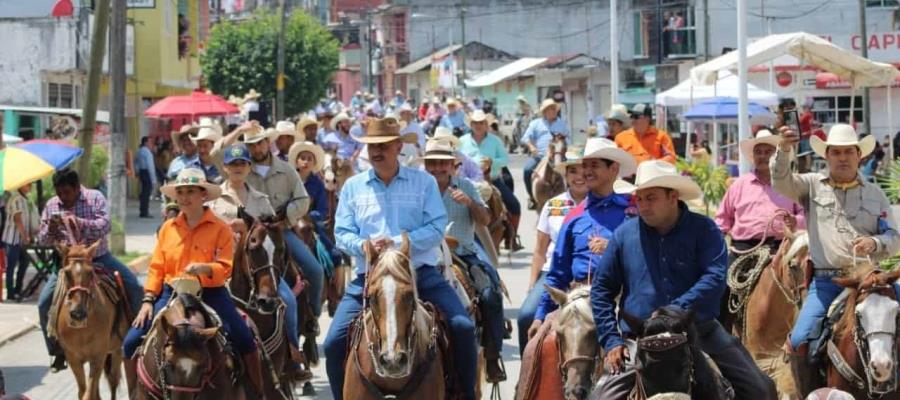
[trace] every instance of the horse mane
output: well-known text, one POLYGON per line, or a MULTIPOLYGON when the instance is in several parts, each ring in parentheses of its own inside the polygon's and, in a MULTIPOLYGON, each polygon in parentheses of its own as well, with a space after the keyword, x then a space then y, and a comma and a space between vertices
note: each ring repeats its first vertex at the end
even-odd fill
POLYGON ((859 269, 850 276, 851 281, 856 282, 854 287, 850 287, 842 317, 835 325, 834 331, 834 335, 836 339, 848 337, 853 334, 853 330, 856 326, 856 321, 855 306, 858 300, 860 287, 868 276, 877 269, 872 266, 868 266, 859 269))
POLYGON ((203 304, 200 298, 186 293, 182 293, 178 295, 178 299, 184 308, 185 316, 189 316, 191 312, 197 312, 202 315, 206 323, 205 327, 209 327, 212 320, 206 308, 203 304))
POLYGON ((586 316, 593 323, 592 311, 590 301, 576 301, 583 298, 590 299, 590 286, 582 285, 571 289, 567 295, 567 302, 565 306, 560 309, 560 320, 566 319, 563 317, 572 314, 586 316))
POLYGON ((412 267, 410 258, 405 254, 397 249, 390 248, 383 251, 374 264, 372 270, 373 277, 379 277, 389 272, 392 276, 408 279, 408 284, 412 286, 415 298, 418 299, 418 295, 416 275, 415 269, 412 267))

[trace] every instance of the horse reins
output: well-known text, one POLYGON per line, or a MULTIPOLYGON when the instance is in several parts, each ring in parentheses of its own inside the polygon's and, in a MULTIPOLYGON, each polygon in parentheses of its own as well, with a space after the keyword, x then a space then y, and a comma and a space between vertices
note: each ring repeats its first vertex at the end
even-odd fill
MULTIPOLYGON (((207 368, 198 386, 193 387, 167 384, 166 379, 168 363, 164 361, 162 354, 163 349, 158 346, 158 342, 155 336, 150 339, 153 344, 153 354, 159 375, 157 384, 150 375, 144 363, 144 354, 139 355, 137 361, 137 375, 144 387, 148 390, 150 395, 157 399, 162 400, 170 398, 169 393, 190 393, 195 397, 199 394, 207 387, 213 387, 212 380, 219 369, 218 365, 210 360, 207 364, 207 368)), ((190 322, 186 320, 182 320, 174 323, 174 327, 191 326, 190 322)))
MULTIPOLYGON (((587 362, 592 367, 597 359, 596 355, 592 356, 584 355, 576 355, 565 359, 561 347, 557 345, 558 358, 562 361, 559 366, 560 372, 564 380, 567 380, 567 369, 572 363, 581 362, 587 362)), ((589 293, 582 293, 576 294, 563 305, 560 307, 562 309, 578 300, 585 298, 589 298, 590 294, 589 293)), ((580 314, 576 307, 576 314, 580 314)))

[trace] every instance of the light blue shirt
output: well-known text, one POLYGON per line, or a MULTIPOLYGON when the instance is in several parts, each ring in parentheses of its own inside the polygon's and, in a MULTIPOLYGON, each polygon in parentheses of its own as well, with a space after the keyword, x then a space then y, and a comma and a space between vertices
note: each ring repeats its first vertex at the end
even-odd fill
POLYGON ((447 233, 459 242, 456 253, 463 256, 477 253, 475 238, 475 223, 470 212, 469 208, 453 200, 451 196, 451 188, 455 188, 462 191, 479 206, 486 207, 480 195, 472 182, 467 179, 458 177, 451 177, 451 186, 446 189, 442 194, 442 198, 443 204, 447 212, 450 227, 447 233))
POLYGON ((440 121, 440 126, 448 127, 449 129, 460 128, 464 130, 466 129, 465 120, 465 113, 460 110, 454 111, 456 112, 445 114, 440 121))
POLYGON ((401 131, 401 135, 407 135, 405 134, 415 133, 417 138, 417 142, 419 149, 424 151, 426 142, 426 136, 421 126, 413 120, 408 123, 406 127, 401 131))
POLYGON ((352 133, 347 135, 337 132, 332 132, 326 135, 321 144, 324 150, 335 150, 338 158, 343 159, 350 159, 357 151, 362 149, 364 145, 353 138, 352 133))
POLYGON ((563 134, 566 138, 566 143, 571 144, 571 136, 568 128, 566 124, 562 119, 558 118, 551 123, 546 118, 539 118, 531 121, 523 135, 522 142, 526 144, 531 142, 538 150, 538 155, 542 157, 546 155, 549 145, 552 140, 554 134, 563 134))
POLYGON ((480 144, 475 140, 472 134, 466 134, 460 138, 460 151, 472 159, 480 165, 482 159, 486 157, 492 160, 490 180, 499 177, 502 168, 508 165, 508 154, 501 140, 494 134, 488 133, 480 144))
POLYGON ((195 155, 192 157, 188 157, 181 155, 171 161, 166 175, 169 180, 175 179, 181 170, 188 166, 194 166, 199 165, 199 155, 195 155))
POLYGON ((337 247, 355 258, 358 274, 365 273, 367 266, 361 245, 365 240, 390 237, 398 248, 402 241, 402 233, 407 232, 409 239, 412 264, 417 268, 424 265, 437 265, 439 258, 439 249, 448 221, 447 214, 435 179, 427 172, 401 166, 397 175, 386 186, 377 176, 374 169, 353 176, 346 181, 341 191, 335 217, 335 232, 337 247))
POLYGON ((136 170, 146 170, 151 173, 151 177, 155 178, 155 165, 153 155, 149 148, 146 146, 141 146, 137 153, 134 164, 136 170))

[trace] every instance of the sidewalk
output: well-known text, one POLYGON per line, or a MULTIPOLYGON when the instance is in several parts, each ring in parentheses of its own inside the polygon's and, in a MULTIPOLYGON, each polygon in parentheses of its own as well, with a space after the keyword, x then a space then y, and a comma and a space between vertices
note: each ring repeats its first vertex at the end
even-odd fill
POLYGON ((0 304, 0 337, 0 347, 18 338, 34 329, 39 329, 37 308, 36 301, 26 303, 4 302, 0 304))

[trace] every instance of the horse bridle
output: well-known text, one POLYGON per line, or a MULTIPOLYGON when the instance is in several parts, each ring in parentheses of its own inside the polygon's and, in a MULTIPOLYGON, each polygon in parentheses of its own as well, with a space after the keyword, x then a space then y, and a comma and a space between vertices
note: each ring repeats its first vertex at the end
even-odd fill
MULTIPOLYGON (((380 351, 381 334, 376 323, 372 328, 371 334, 368 328, 365 316, 362 317, 363 329, 366 336, 367 344, 367 350, 375 368, 376 374, 381 377, 387 377, 376 356, 377 352, 376 350, 380 351), (374 335, 375 342, 370 335, 374 335)), ((412 367, 416 354, 416 349, 415 345, 418 332, 415 328, 415 324, 418 310, 418 304, 413 304, 412 312, 408 329, 411 333, 407 338, 407 347, 409 350, 409 359, 404 376, 407 376, 412 373, 412 367)), ((363 310, 366 310, 369 303, 368 282, 368 276, 367 276, 364 290, 363 305, 363 310)), ((372 307, 369 312, 372 316, 373 321, 376 320, 377 314, 372 307)))
MULTIPOLYGON (((691 395, 694 384, 693 350, 685 333, 664 332, 637 339, 636 354, 634 355, 636 362, 639 361, 641 352, 655 353, 669 351, 679 347, 685 346, 687 355, 684 367, 688 374, 688 378, 686 394, 691 395)), ((631 396, 628 398, 646 399, 647 397, 643 382, 641 368, 635 368, 635 386, 631 396)))
MULTIPOLYGON (((565 359, 561 346, 557 345, 558 359, 561 360, 559 367, 561 375, 564 382, 568 379, 567 374, 569 366, 574 363, 581 362, 588 363, 588 370, 591 371, 594 369, 594 365, 597 360, 597 355, 592 356, 586 355, 576 355, 565 359)), ((561 306, 561 310, 575 301, 584 298, 589 298, 590 294, 588 293, 581 293, 575 295, 564 304, 561 306)))
MULTIPOLYGON (((198 386, 185 386, 168 384, 168 374, 172 365, 165 360, 162 353, 165 346, 161 347, 157 345, 156 337, 153 337, 153 354, 159 374, 158 380, 158 384, 152 380, 143 361, 143 355, 140 356, 137 363, 137 375, 144 387, 149 391, 151 396, 157 399, 168 399, 170 393, 190 393, 195 398, 207 387, 211 385, 211 381, 219 369, 217 364, 210 358, 206 364, 207 368, 202 377, 198 386)), ((172 325, 177 328, 191 325, 190 321, 183 319, 172 325)), ((170 342, 171 338, 168 338, 167 346, 170 342)))
MULTIPOLYGON (((898 360, 898 352, 896 328, 900 323, 900 314, 897 318, 898 320, 895 324, 895 332, 880 331, 866 332, 862 326, 860 313, 854 310, 854 315, 856 319, 856 323, 853 334, 853 339, 856 346, 859 358, 865 373, 866 384, 865 388, 869 395, 876 395, 881 396, 888 393, 894 392, 897 388, 897 377, 896 371, 892 374, 890 379, 884 383, 877 382, 873 379, 869 361, 870 357, 868 345, 868 340, 871 336, 880 335, 885 335, 893 337, 893 360, 898 360)), ((886 292, 889 298, 896 300, 892 284, 882 284, 859 290, 859 294, 879 293, 886 292)), ((869 275, 881 272, 878 270, 873 270, 869 275)), ((864 382, 855 382, 858 387, 864 382)))
MULTIPOLYGON (((278 273, 276 275, 277 266, 270 262, 266 265, 251 267, 251 260, 248 253, 250 247, 249 243, 245 243, 242 254, 248 273, 250 292, 247 299, 245 300, 236 295, 232 294, 232 298, 241 305, 248 311, 254 311, 262 315, 270 315, 275 313, 284 306, 283 300, 279 297, 275 297, 278 304, 273 311, 265 311, 260 308, 256 284, 256 275, 262 271, 266 271, 270 276, 274 284, 277 285, 279 281, 278 273)), ((248 236, 253 230, 253 226, 248 231, 248 236)))

